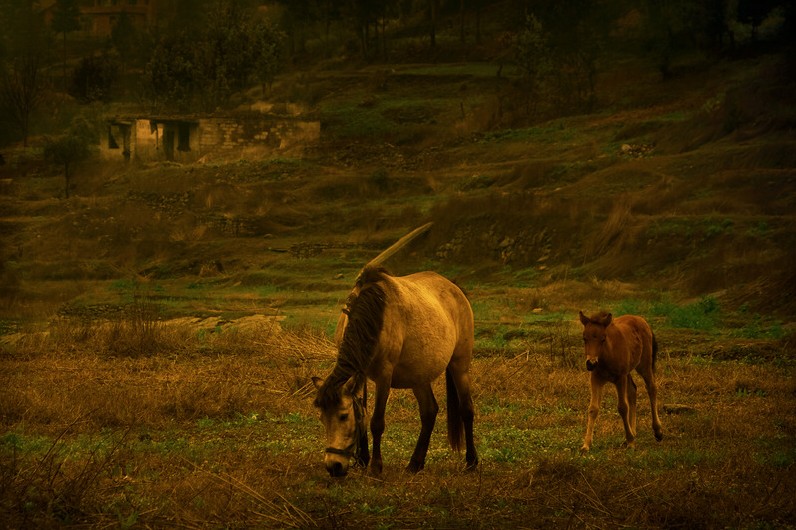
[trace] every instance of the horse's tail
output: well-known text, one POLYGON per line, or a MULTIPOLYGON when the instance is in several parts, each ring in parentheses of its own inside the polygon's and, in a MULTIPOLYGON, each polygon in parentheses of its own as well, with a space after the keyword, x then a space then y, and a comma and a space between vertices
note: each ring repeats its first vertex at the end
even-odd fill
POLYGON ((453 380, 450 365, 446 370, 447 415, 447 424, 448 440, 451 448, 456 451, 460 451, 464 443, 464 424, 461 415, 461 407, 456 387, 453 380))
POLYGON ((652 334, 652 368, 653 372, 655 372, 656 366, 656 361, 658 349, 658 346, 654 332, 652 334))
POLYGON ((358 284, 366 269, 374 269, 378 268, 387 260, 408 244, 414 239, 426 232, 430 229, 433 223, 429 222, 407 234, 367 263, 359 273, 355 282, 358 284))

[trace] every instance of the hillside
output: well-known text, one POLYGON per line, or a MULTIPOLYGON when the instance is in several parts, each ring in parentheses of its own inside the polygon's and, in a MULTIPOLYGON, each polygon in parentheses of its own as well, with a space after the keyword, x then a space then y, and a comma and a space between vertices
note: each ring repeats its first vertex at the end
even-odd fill
POLYGON ((627 299, 680 304, 710 296, 728 311, 746 311, 788 323, 794 313, 796 162, 793 65, 777 53, 750 58, 683 65, 681 74, 664 83, 652 70, 629 60, 601 73, 596 92, 603 97, 597 111, 514 127, 498 115, 511 83, 490 63, 372 66, 341 70, 317 67, 282 77, 273 88, 274 99, 310 92, 323 127, 321 143, 265 160, 214 161, 206 164, 83 165, 74 180, 73 198, 63 199, 63 178, 22 151, 10 153, 2 169, 4 316, 8 330, 60 314, 116 312, 142 293, 159 301, 162 315, 280 311, 299 322, 328 327, 358 268, 401 235, 429 220, 435 223, 431 234, 389 264, 398 273, 432 267, 447 274, 489 302, 485 323, 501 312, 500 291, 523 300, 519 311, 571 312, 580 307, 609 307, 627 299))
MULTIPOLYGON (((530 97, 497 37, 470 55, 452 47, 454 24, 436 51, 418 45, 420 28, 388 65, 329 58, 299 65, 280 75, 264 100, 262 86, 234 94, 238 105, 295 103, 321 122, 320 142, 283 150, 266 159, 205 158, 201 163, 148 162, 100 163, 97 157, 75 165, 67 199, 62 169, 44 163, 41 135, 30 137, 30 147, 3 147, 0 186, 0 517, 9 527, 456 528, 793 528, 796 524, 796 362, 796 62, 773 45, 717 57, 687 50, 671 64, 668 79, 640 50, 606 50, 599 60, 591 105, 570 107, 559 93, 540 103, 530 97), (355 466, 345 478, 330 477, 323 463, 325 439, 311 378, 331 373, 337 351, 331 339, 341 308, 362 266, 406 233, 430 220, 432 228, 385 264, 397 274, 433 269, 456 281, 468 295, 476 320, 471 370, 478 471, 464 472, 464 457, 445 443, 445 378, 432 383, 440 408, 424 469, 416 474, 404 471, 420 428, 417 394, 394 388, 387 406, 383 473, 355 466), (644 315, 658 343, 655 378, 664 439, 652 431, 649 395, 638 377, 637 447, 628 449, 616 392, 608 384, 590 452, 581 452, 591 390, 578 311, 644 315)), ((131 101, 79 108, 80 115, 129 113, 131 101)), ((63 108, 51 117, 54 125, 75 110, 63 108)))

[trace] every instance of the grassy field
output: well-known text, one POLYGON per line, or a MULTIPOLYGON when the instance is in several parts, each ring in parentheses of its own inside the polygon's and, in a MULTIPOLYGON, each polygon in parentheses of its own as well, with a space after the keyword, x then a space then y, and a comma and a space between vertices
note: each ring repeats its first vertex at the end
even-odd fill
MULTIPOLYGON (((665 438, 659 444, 653 439, 645 391, 639 395, 639 435, 635 451, 622 450, 623 433, 613 393, 608 392, 595 432, 595 445, 588 456, 579 455, 588 401, 588 376, 577 361, 574 368, 558 352, 530 351, 542 341, 478 355, 474 367, 477 444, 482 463, 476 473, 463 472, 463 455, 450 452, 439 427, 432 441, 426 470, 415 476, 403 472, 419 429, 416 405, 409 391, 395 391, 388 407, 384 474, 376 479, 356 469, 345 479, 330 479, 322 465, 323 432, 314 409, 309 376, 328 372, 334 359, 333 347, 321 333, 280 331, 266 323, 243 330, 230 325, 202 335, 190 327, 134 326, 57 328, 45 336, 24 338, 13 357, 3 357, 4 382, 0 395, 6 429, 0 440, 3 519, 8 527, 71 525, 138 527, 247 527, 490 528, 509 527, 780 528, 793 526, 796 517, 795 434, 796 391, 792 362, 719 360, 717 341, 664 326, 658 333, 662 348, 658 373, 665 438), (107 355, 108 344, 140 340, 144 335, 149 347, 171 353, 139 356, 107 355)), ((573 320, 559 327, 558 343, 577 349, 578 327, 573 320)), ((750 351, 771 351, 780 357, 776 340, 746 341, 750 351)), ((435 391, 442 403, 445 387, 438 385, 435 391)))
POLYGON ((495 63, 411 64, 340 69, 320 67, 286 74, 274 85, 273 98, 298 98, 320 116, 323 126, 321 143, 264 160, 212 160, 203 164, 81 165, 67 200, 59 172, 40 163, 40 142, 5 152, 0 181, 0 520, 8 528, 71 526, 102 527, 500 528, 577 527, 616 528, 793 528, 796 524, 796 322, 796 148, 793 61, 776 53, 732 60, 687 59, 664 84, 650 65, 623 59, 599 71, 596 109, 588 114, 561 113, 529 119, 512 106, 512 71, 495 63), (395 391, 388 406, 384 475, 376 479, 357 469, 344 480, 331 480, 322 466, 324 435, 312 402, 310 376, 328 374, 336 355, 329 338, 359 268, 402 235, 430 220, 434 228, 387 264, 397 274, 432 268, 457 281, 468 293, 476 318, 475 378, 477 473, 463 473, 463 458, 444 447, 443 421, 438 422, 425 470, 416 476, 403 473, 420 426, 411 393, 395 391), (607 393, 590 455, 580 456, 589 393, 576 314, 601 309, 646 316, 662 345, 658 371, 664 440, 654 442, 645 392, 640 390, 638 448, 626 452, 614 393, 607 393))

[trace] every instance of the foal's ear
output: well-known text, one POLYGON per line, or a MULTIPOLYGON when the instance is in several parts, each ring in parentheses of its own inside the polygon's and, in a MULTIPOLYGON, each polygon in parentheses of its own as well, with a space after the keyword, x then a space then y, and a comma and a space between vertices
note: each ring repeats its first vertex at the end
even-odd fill
POLYGON ((320 389, 324 382, 324 380, 318 377, 313 376, 311 379, 313 384, 316 388, 316 389, 320 389))
POLYGON ((613 314, 609 313, 608 314, 604 316, 602 320, 602 324, 606 327, 610 325, 612 321, 612 315, 613 314))
POLYGON ((582 311, 579 311, 579 316, 581 323, 585 326, 589 324, 590 322, 589 318, 588 318, 584 315, 582 311))

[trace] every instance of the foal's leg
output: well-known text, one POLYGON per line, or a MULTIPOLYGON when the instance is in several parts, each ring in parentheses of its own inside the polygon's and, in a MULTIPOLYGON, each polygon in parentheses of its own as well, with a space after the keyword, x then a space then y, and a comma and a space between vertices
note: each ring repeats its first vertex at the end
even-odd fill
POLYGON ((586 433, 581 451, 584 453, 589 451, 592 443, 594 423, 598 415, 600 404, 602 399, 604 386, 606 382, 599 377, 595 372, 591 372, 591 378, 590 382, 591 392, 591 397, 588 412, 586 433))
POLYGON ((657 386, 654 373, 650 367, 647 367, 646 371, 640 372, 643 379, 644 379, 651 406, 652 418, 652 424, 655 437, 657 441, 661 441, 663 439, 662 426, 658 413, 657 402, 657 386))
POLYGON ((628 448, 633 448, 635 444, 635 434, 631 424, 630 415, 630 406, 628 402, 629 384, 633 380, 629 380, 629 375, 625 377, 620 377, 616 380, 616 384, 618 401, 618 410, 619 414, 622 419, 625 431, 626 441, 623 445, 628 448))
POLYGON ((418 402, 419 406, 421 421, 421 429, 414 452, 406 469, 410 472, 415 473, 423 469, 429 445, 430 439, 435 423, 439 408, 430 383, 419 387, 413 388, 413 392, 418 402))
POLYGON ((390 382, 377 381, 376 386, 374 409, 371 421, 371 431, 373 435, 373 452, 370 465, 371 473, 377 475, 381 473, 383 465, 381 451, 381 440, 385 427, 385 413, 390 391, 390 382))
POLYGON ((629 409, 629 421, 632 432, 635 438, 637 431, 637 387, 630 372, 627 377, 627 390, 629 409))

